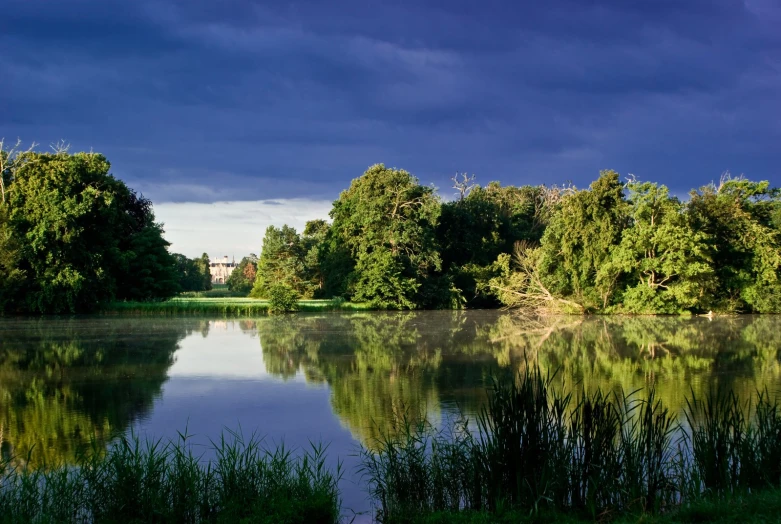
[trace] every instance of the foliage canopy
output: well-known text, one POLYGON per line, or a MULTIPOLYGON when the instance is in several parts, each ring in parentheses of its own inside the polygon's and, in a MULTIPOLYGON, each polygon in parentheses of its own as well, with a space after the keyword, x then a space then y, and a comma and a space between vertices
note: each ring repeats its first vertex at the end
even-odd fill
POLYGON ((408 172, 378 164, 371 167, 338 197, 331 212, 332 224, 319 220, 308 223, 302 236, 287 226, 268 230, 254 291, 257 297, 268 283, 283 282, 304 297, 342 297, 384 309, 491 307, 499 305, 560 312, 619 312, 637 314, 676 314, 708 311, 781 312, 781 192, 766 183, 725 176, 717 187, 715 183, 692 192, 688 202, 672 196, 666 186, 630 178, 624 182, 616 171, 605 171, 586 189, 579 190, 571 186, 502 186, 495 181, 481 188, 472 177, 455 180, 459 198, 445 203, 408 172))
POLYGON ((0 204, 0 297, 5 312, 64 313, 92 310, 108 300, 154 300, 169 297, 179 290, 175 261, 163 236, 162 225, 155 222, 151 202, 109 174, 110 164, 102 155, 94 153, 75 153, 59 150, 53 153, 25 152, 17 156, 12 168, 3 170, 3 199, 0 204))
MULTIPOLYGON (((631 178, 624 182, 616 171, 605 171, 586 189, 552 186, 505 186, 493 181, 482 188, 470 177, 453 178, 458 198, 443 202, 432 187, 424 186, 409 172, 376 163, 355 179, 333 204, 329 221, 311 220, 300 234, 289 225, 267 227, 260 256, 245 257, 227 281, 230 290, 259 298, 278 298, 281 310, 292 310, 291 301, 303 298, 339 298, 382 309, 450 308, 508 306, 547 311, 664 314, 707 312, 781 312, 781 191, 767 182, 728 177, 693 191, 685 202, 671 195, 666 186, 631 178)), ((208 255, 193 259, 169 252, 161 224, 156 223, 151 202, 111 175, 108 159, 98 153, 69 153, 65 147, 50 153, 3 149, 0 141, 0 307, 6 313, 69 313, 89 311, 114 300, 152 301, 165 299, 181 291, 200 291, 212 288, 208 255)))

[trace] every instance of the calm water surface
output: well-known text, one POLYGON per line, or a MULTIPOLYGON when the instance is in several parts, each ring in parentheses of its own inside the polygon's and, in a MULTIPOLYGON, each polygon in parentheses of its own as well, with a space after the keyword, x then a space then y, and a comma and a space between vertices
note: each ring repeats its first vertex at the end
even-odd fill
POLYGON ((218 437, 224 427, 266 436, 266 441, 300 449, 312 440, 330 443, 330 458, 343 460, 345 472, 342 488, 346 508, 360 512, 369 510, 356 470, 355 452, 359 445, 369 445, 395 416, 407 410, 426 413, 435 423, 460 411, 468 416, 480 410, 490 378, 516 372, 533 360, 558 374, 565 387, 633 391, 653 384, 664 403, 678 412, 691 391, 703 395, 710 387, 729 387, 746 396, 758 388, 781 394, 781 317, 668 318, 556 317, 534 319, 497 311, 454 312, 318 314, 231 321, 182 318, 96 318, 28 320, 0 319, 0 441, 3 455, 26 456, 30 448, 33 463, 73 462, 80 447, 94 441, 106 446, 117 435, 131 431, 154 438, 173 438, 186 428, 198 446, 218 437))

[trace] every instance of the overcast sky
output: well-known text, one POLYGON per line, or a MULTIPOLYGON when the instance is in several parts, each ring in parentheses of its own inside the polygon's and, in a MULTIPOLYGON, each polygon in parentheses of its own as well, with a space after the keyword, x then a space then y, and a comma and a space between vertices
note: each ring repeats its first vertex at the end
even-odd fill
POLYGON ((154 201, 176 250, 192 256, 203 252, 240 255, 251 244, 257 253, 266 223, 301 223, 315 213, 327 213, 327 203, 370 165, 379 162, 406 169, 449 194, 448 178, 457 171, 473 172, 482 184, 495 179, 507 184, 574 182, 583 187, 605 168, 668 184, 676 194, 718 178, 724 170, 781 184, 781 7, 779 0, 550 0, 543 2, 444 0, 257 2, 241 0, 4 0, 0 23, 0 136, 48 144, 65 138, 74 150, 91 149, 105 154, 113 164, 113 173, 154 201), (200 225, 211 216, 208 233, 200 225))

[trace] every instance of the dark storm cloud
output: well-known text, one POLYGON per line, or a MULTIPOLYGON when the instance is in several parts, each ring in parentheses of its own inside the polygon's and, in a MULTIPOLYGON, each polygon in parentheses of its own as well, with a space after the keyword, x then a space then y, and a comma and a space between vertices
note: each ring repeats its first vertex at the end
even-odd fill
POLYGON ((555 183, 571 180, 583 186, 605 167, 664 182, 679 192, 714 179, 727 170, 780 183, 781 139, 781 9, 774 0, 561 0, 533 3, 487 1, 407 1, 279 2, 158 0, 145 2, 83 0, 56 2, 10 0, 0 30, 0 45, 11 51, 0 58, 0 135, 47 143, 66 138, 77 148, 103 151, 113 163, 113 171, 156 201, 217 201, 300 197, 332 198, 371 163, 382 162, 407 169, 447 192, 447 177, 458 169, 476 173, 482 182, 497 179, 507 183, 555 183))

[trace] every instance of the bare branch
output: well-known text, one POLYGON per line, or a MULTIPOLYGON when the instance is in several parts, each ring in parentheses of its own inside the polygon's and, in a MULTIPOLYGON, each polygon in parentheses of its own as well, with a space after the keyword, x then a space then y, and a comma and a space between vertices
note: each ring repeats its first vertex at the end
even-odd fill
POLYGON ((52 149, 55 154, 63 154, 67 153, 70 149, 71 145, 62 139, 55 143, 50 144, 50 148, 52 149))
POLYGON ((562 186, 554 185, 549 187, 544 185, 539 186, 539 192, 535 199, 534 206, 535 204, 534 215, 533 228, 538 229, 546 226, 555 207, 566 197, 575 193, 577 189, 570 183, 562 186))
POLYGON ((475 178, 474 174, 470 176, 465 173, 456 173, 451 179, 454 185, 452 187, 458 191, 461 200, 462 200, 478 185, 474 182, 475 178), (462 177, 459 180, 459 174, 462 177))
POLYGON ((32 152, 37 145, 34 141, 28 149, 23 150, 21 146, 21 139, 17 139, 16 142, 7 152, 4 147, 5 142, 3 138, 0 138, 0 193, 3 204, 6 200, 6 178, 10 182, 14 179, 15 174, 22 165, 28 161, 28 153, 32 152))

